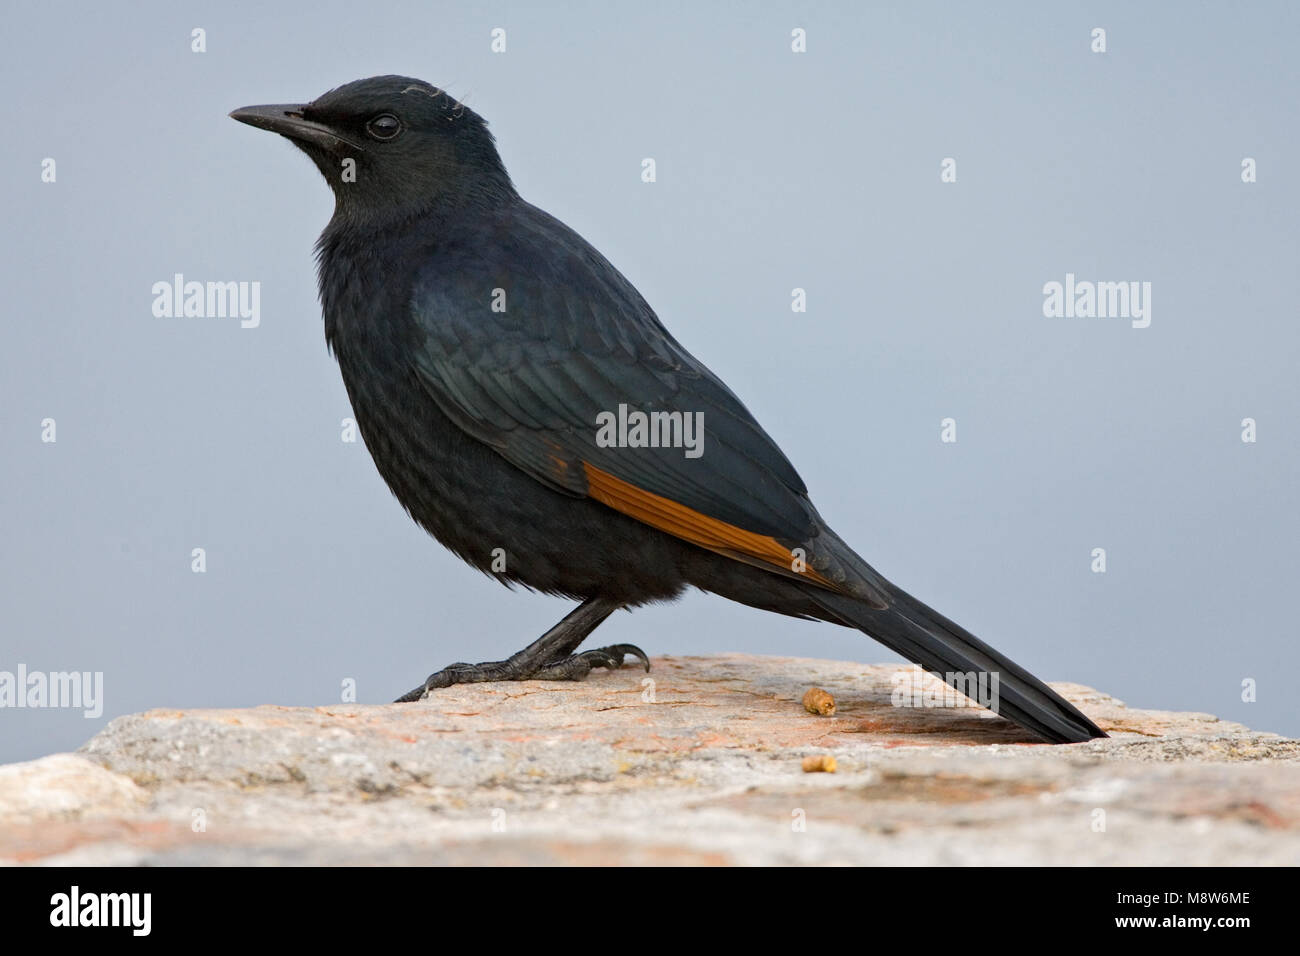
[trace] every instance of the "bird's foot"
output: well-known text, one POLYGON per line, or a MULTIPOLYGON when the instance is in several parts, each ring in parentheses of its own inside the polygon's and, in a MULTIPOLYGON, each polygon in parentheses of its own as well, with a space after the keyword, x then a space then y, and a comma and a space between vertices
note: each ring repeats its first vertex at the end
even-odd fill
POLYGON ((593 668, 600 667, 615 670, 623 666, 625 656, 630 655, 638 659, 647 673, 650 669, 650 662, 645 652, 636 646, 628 644, 619 644, 577 653, 546 665, 533 675, 531 679, 544 680, 580 680, 586 677, 593 668))
POLYGON ((626 644, 620 644, 578 653, 538 666, 521 652, 506 660, 473 664, 458 662, 430 675, 423 685, 398 698, 396 702, 410 702, 423 699, 435 690, 458 684, 494 681, 549 680, 580 680, 585 678, 593 668, 602 667, 613 670, 622 667, 626 655, 638 658, 647 672, 650 668, 648 656, 637 646, 626 644))

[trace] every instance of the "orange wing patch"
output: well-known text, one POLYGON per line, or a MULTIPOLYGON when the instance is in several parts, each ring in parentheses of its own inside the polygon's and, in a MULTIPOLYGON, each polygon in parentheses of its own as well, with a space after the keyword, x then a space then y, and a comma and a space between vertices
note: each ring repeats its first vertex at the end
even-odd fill
POLYGON ((707 549, 738 560, 772 569, 791 577, 806 579, 832 590, 842 590, 810 567, 800 572, 794 570, 796 559, 791 550, 770 537, 747 531, 696 511, 667 498, 639 488, 583 461, 589 496, 618 511, 655 528, 707 549))

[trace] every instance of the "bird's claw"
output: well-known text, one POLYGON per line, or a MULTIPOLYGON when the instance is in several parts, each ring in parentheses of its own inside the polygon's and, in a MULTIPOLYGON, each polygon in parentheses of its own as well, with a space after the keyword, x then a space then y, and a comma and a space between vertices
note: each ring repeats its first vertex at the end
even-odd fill
POLYGON ((586 677, 593 668, 600 667, 612 670, 620 669, 624 662, 624 657, 630 655, 639 659, 647 673, 650 668, 649 658, 639 647, 627 644, 619 644, 577 653, 561 660, 550 663, 533 675, 533 679, 550 680, 580 680, 586 677))

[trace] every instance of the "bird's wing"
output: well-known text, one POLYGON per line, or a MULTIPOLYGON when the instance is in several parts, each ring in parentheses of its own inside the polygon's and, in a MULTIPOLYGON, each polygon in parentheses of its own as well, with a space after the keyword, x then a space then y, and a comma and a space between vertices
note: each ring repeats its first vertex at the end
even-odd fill
POLYGON ((824 528, 794 467, 735 395, 718 378, 674 340, 630 283, 581 237, 545 213, 528 206, 529 213, 494 231, 490 240, 445 244, 416 281, 411 301, 419 338, 415 361, 418 377, 441 409, 458 426, 543 483, 573 495, 588 496, 654 527, 730 557, 841 590, 846 575, 808 552, 824 528), (670 412, 703 424, 701 454, 689 458, 684 447, 622 447, 601 441, 601 413, 619 418, 621 405, 629 412, 670 412))

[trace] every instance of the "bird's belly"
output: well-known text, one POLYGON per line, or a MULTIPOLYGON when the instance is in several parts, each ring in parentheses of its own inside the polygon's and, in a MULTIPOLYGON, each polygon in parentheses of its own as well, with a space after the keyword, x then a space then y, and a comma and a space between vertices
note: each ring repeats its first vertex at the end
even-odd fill
POLYGON ((383 479, 414 520, 469 564, 506 581, 517 581, 537 590, 581 598, 600 595, 632 604, 672 597, 684 588, 683 567, 693 561, 692 547, 590 499, 569 496, 545 486, 454 425, 429 397, 414 375, 381 374, 372 366, 359 370, 340 349, 339 361, 361 435, 383 479))

